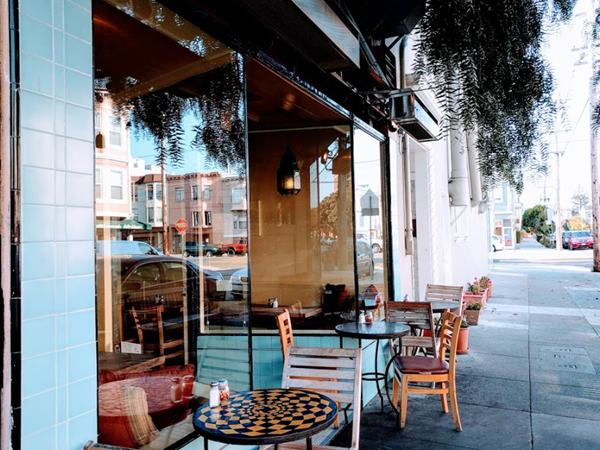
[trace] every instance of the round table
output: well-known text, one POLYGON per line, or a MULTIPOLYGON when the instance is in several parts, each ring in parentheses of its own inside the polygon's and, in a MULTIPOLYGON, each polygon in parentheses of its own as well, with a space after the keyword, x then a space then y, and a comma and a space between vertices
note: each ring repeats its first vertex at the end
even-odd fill
POLYGON ((361 324, 354 322, 350 322, 337 325, 335 328, 336 333, 343 337, 348 337, 360 339, 369 339, 376 340, 375 355, 375 365, 374 372, 368 372, 364 373, 362 379, 366 381, 375 381, 377 386, 377 392, 380 398, 381 404, 381 409, 383 412, 383 398, 379 381, 386 378, 385 373, 378 372, 378 361, 379 339, 391 339, 404 336, 410 332, 411 328, 407 325, 403 323, 377 321, 369 324, 361 324))
POLYGON ((212 440, 224 443, 243 445, 256 445, 275 444, 305 439, 308 450, 312 448, 312 436, 331 425, 337 416, 337 407, 334 401, 320 393, 302 390, 274 389, 265 389, 231 394, 230 398, 219 406, 212 408, 206 403, 199 407, 193 415, 193 426, 204 438, 204 448, 208 450, 208 441, 212 440))
POLYGON ((448 310, 454 310, 459 309, 460 305, 460 301, 448 300, 424 300, 427 302, 431 303, 432 307, 433 313, 442 313, 448 310))

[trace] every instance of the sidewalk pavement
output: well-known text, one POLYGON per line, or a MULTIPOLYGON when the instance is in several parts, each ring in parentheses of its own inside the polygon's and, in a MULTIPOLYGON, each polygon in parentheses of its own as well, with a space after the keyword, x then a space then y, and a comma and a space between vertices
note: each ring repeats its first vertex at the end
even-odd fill
MULTIPOLYGON (((402 431, 395 429, 395 415, 386 400, 385 411, 381 414, 379 399, 375 398, 362 412, 360 448, 384 450, 493 449, 537 450, 600 449, 600 273, 591 272, 591 250, 561 251, 545 248, 532 239, 526 239, 514 250, 492 253, 493 267, 489 277, 493 280, 493 294, 477 325, 470 328, 470 353, 458 356, 457 369, 458 402, 463 431, 456 433, 451 414, 442 414, 439 396, 409 395, 406 428, 402 431)), ((349 445, 349 432, 348 428, 333 441, 332 445, 349 445)))

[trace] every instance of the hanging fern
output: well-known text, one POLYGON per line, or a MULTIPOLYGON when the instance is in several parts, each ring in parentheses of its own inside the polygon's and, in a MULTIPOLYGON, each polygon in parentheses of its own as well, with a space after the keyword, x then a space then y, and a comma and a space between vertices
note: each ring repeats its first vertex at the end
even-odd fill
POLYGON ((446 110, 445 125, 458 124, 467 129, 476 130, 480 168, 486 187, 504 179, 519 191, 523 188, 525 172, 533 174, 545 171, 547 154, 545 146, 541 138, 544 132, 552 129, 555 110, 551 97, 553 86, 551 76, 541 54, 544 20, 549 19, 567 19, 576 0, 428 0, 425 14, 418 27, 417 55, 414 70, 420 81, 427 81, 446 110))

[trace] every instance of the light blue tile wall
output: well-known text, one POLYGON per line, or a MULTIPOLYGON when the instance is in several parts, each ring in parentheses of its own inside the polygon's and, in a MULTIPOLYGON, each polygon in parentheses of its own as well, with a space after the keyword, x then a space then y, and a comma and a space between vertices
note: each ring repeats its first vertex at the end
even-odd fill
POLYGON ((21 431, 22 449, 81 450, 88 440, 95 440, 97 435, 97 401, 94 280, 94 197, 93 96, 90 0, 20 0, 19 5, 19 22, 21 102, 20 110, 22 213, 22 426, 21 431))

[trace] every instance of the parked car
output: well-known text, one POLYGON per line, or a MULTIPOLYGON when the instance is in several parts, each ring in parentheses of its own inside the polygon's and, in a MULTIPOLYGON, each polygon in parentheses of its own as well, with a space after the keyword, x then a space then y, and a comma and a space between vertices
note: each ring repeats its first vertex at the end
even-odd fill
POLYGON ((242 238, 236 238, 233 243, 222 244, 221 249, 223 253, 227 253, 229 256, 242 255, 248 252, 248 240, 247 236, 242 238))
POLYGON ((492 235, 492 248, 493 252, 504 250, 505 246, 504 243, 503 238, 497 235, 492 235))
POLYGON ((562 231, 562 247, 563 249, 567 249, 568 247, 568 239, 572 232, 573 231, 562 231))
POLYGON ((368 241, 361 240, 357 240, 356 244, 357 266, 358 276, 372 276, 374 272, 374 260, 373 251, 368 241))
POLYGON ((163 255, 163 252, 149 244, 145 242, 125 240, 101 240, 96 242, 96 252, 98 256, 111 255, 163 255))
POLYGON ((382 239, 375 238, 371 237, 367 234, 366 233, 358 232, 356 235, 358 239, 366 241, 371 243, 371 247, 374 253, 378 253, 382 252, 383 247, 383 243, 382 239))
POLYGON ((248 272, 248 268, 246 267, 236 271, 232 274, 230 278, 231 288, 231 292, 235 300, 239 300, 243 299, 244 295, 248 288, 248 279, 249 281, 248 272))
MULTIPOLYGON (((202 242, 202 255, 210 257, 211 256, 219 256, 223 255, 221 247, 207 242, 202 242)), ((194 241, 188 241, 185 243, 184 256, 200 256, 200 242, 194 241)))
POLYGON ((106 292, 106 276, 110 276, 112 281, 108 284, 120 298, 111 300, 114 306, 129 303, 134 304, 157 300, 163 301, 166 307, 178 308, 182 307, 183 298, 187 297, 191 305, 198 305, 200 296, 200 283, 202 283, 204 299, 210 301, 221 301, 225 299, 223 277, 219 272, 215 272, 202 268, 190 261, 175 257, 160 255, 156 256, 148 255, 117 255, 112 257, 97 257, 96 262, 97 288, 100 301, 111 301, 105 296, 111 296, 111 292, 106 292))
POLYGON ((572 250, 580 248, 593 248, 593 239, 590 232, 581 230, 583 231, 572 231, 568 238, 568 246, 569 250, 572 250))

